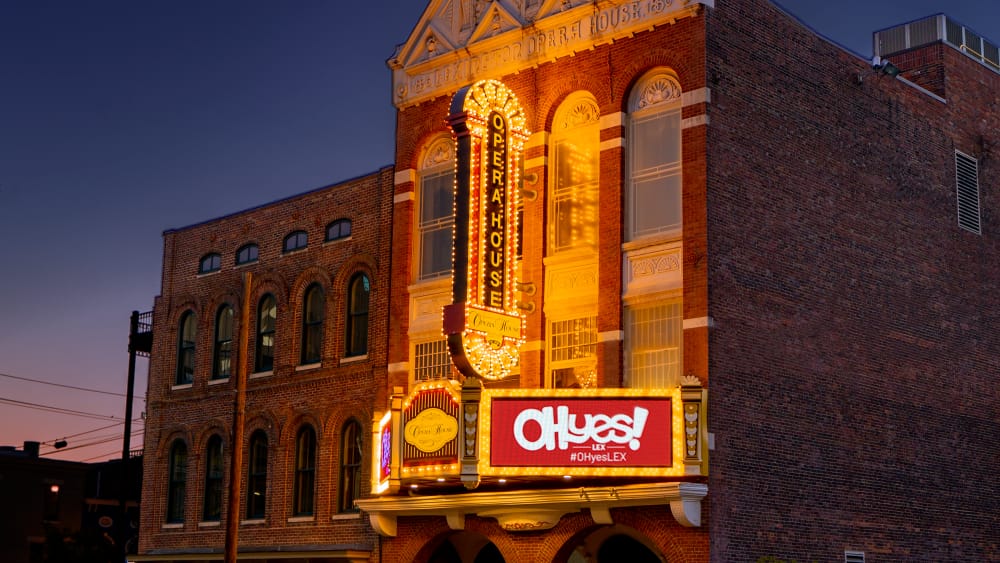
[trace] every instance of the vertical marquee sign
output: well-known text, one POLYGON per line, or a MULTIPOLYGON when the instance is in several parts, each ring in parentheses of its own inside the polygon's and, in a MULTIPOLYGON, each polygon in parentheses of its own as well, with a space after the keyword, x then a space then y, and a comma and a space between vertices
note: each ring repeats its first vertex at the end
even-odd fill
POLYGON ((497 379, 507 376, 518 360, 518 350, 524 339, 524 321, 514 299, 514 261, 517 244, 517 214, 520 161, 523 157, 523 145, 529 135, 523 110, 514 94, 500 81, 484 80, 460 90, 453 98, 449 120, 457 145, 453 303, 444 309, 444 328, 453 362, 465 377, 497 379))

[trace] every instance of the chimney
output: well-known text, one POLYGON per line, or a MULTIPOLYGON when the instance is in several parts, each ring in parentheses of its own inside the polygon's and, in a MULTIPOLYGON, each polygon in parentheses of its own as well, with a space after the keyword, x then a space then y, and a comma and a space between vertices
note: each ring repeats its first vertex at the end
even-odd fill
POLYGON ((39 452, 40 443, 36 441, 24 441, 23 450, 27 457, 32 458, 38 458, 39 452))

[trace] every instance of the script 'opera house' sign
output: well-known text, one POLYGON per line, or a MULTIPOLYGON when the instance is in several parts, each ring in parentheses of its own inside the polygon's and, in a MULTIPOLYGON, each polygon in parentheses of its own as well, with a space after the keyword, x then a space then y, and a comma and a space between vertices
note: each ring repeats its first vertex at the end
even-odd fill
POLYGON ((529 135, 523 110, 514 94, 500 81, 483 79, 461 90, 453 98, 449 122, 456 139, 455 247, 454 252, 453 301, 444 311, 444 329, 454 364, 465 377, 497 379, 507 376, 518 361, 519 346, 524 342, 524 321, 514 299, 514 261, 517 245, 517 210, 523 146, 529 135))

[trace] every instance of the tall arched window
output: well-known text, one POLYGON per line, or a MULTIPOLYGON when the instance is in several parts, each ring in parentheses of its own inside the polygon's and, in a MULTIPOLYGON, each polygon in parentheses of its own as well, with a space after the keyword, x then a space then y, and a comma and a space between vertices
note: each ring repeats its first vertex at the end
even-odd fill
POLYGON ((170 523, 179 523, 184 521, 184 508, 186 492, 187 448, 183 441, 177 439, 171 447, 169 457, 167 506, 166 521, 170 523))
POLYGON ((276 311, 276 301, 273 295, 267 294, 261 300, 258 307, 258 317, 257 328, 255 372, 264 372, 272 370, 274 366, 276 311))
POLYGON ((417 273, 417 280, 427 280, 449 275, 452 267, 453 231, 454 221, 454 143, 449 136, 441 136, 430 144, 420 164, 417 225, 418 266, 417 273))
POLYGON ((206 448, 205 467, 205 484, 203 502, 203 521, 217 521, 221 520, 223 492, 223 445, 221 436, 213 435, 209 440, 206 448))
POLYGON ((356 420, 352 419, 345 424, 342 435, 340 460, 341 464, 338 508, 338 512, 350 512, 358 510, 353 503, 361 494, 361 470, 363 446, 361 426, 356 420))
POLYGON ((598 220, 600 141, 599 109, 595 98, 587 92, 576 92, 568 97, 556 110, 550 144, 550 177, 548 203, 549 223, 548 254, 572 250, 596 249, 598 220))
POLYGON ((260 519, 265 517, 268 456, 267 436, 261 429, 253 433, 250 439, 247 487, 246 518, 251 519, 260 519))
POLYGON ((228 305, 223 305, 216 316, 212 379, 224 379, 230 377, 232 373, 232 359, 233 321, 234 317, 233 308, 228 305))
POLYGON ((675 76, 665 69, 657 69, 644 76, 633 89, 629 104, 628 178, 626 222, 627 226, 626 239, 631 240, 649 235, 666 234, 679 234, 682 225, 681 136, 681 88, 675 76))
POLYGON ((347 305, 346 334, 346 356, 353 356, 367 354, 369 300, 370 292, 370 283, 368 277, 361 272, 353 276, 349 285, 347 305))
POLYGON ((312 515, 314 511, 314 502, 316 459, 316 437, 315 432, 311 426, 306 425, 301 428, 296 438, 295 476, 293 496, 293 514, 298 515, 312 515))
POLYGON ((175 384, 179 385, 192 384, 195 368, 195 354, 197 330, 197 319, 194 311, 186 311, 180 318, 178 333, 178 354, 176 370, 175 384))
POLYGON ((322 288, 317 284, 312 284, 305 291, 303 302, 301 351, 301 364, 319 363, 321 360, 324 313, 324 298, 322 288))

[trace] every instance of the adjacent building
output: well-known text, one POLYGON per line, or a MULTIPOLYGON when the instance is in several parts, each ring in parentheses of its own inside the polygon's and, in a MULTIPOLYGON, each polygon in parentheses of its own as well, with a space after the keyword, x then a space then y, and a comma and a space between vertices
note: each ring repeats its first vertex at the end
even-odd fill
POLYGON ((996 44, 942 14, 876 32, 873 60, 862 59, 822 37, 768 0, 433 1, 389 61, 397 116, 395 165, 368 176, 165 234, 163 289, 156 301, 149 393, 140 560, 220 560, 237 365, 244 360, 249 373, 240 506, 241 559, 416 561, 983 561, 999 559, 994 437, 1000 430, 994 383, 1000 367, 997 219, 1000 65, 996 44))

